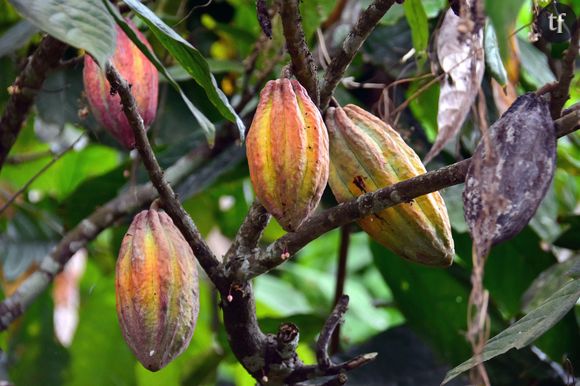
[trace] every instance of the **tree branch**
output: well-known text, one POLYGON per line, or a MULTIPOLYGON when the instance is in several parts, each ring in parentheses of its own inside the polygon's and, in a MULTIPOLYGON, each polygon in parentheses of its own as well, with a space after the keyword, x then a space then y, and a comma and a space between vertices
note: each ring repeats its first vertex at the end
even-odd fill
MULTIPOLYGON (((471 158, 460 162, 435 170, 360 196, 355 199, 340 204, 332 208, 322 211, 306 220, 296 232, 288 233, 267 247, 265 251, 258 255, 251 256, 244 272, 244 280, 249 280, 278 266, 314 239, 331 230, 385 209, 404 202, 408 202, 420 196, 451 186, 463 183, 469 166, 471 162, 471 158)), ((567 115, 555 121, 556 130, 558 137, 569 134, 572 127, 578 128, 578 110, 573 110, 569 115, 574 115, 574 119, 570 119, 567 115)))
MULTIPOLYGON (((259 253, 257 246, 264 229, 268 224, 271 217, 267 211, 258 201, 254 201, 240 227, 234 241, 231 246, 226 255, 225 261, 228 261, 234 258, 236 259, 240 259, 239 264, 243 264, 245 257, 251 254, 259 253)), ((233 272, 237 271, 237 268, 233 268, 233 272)))
POLYGON ((208 275, 216 285, 220 282, 218 267, 220 263, 205 242, 196 226, 189 215, 179 202, 172 188, 165 179, 163 172, 156 159, 146 134, 143 120, 138 111, 135 99, 130 90, 131 86, 120 75, 109 61, 105 67, 105 75, 111 86, 111 93, 119 93, 124 112, 135 134, 136 147, 149 174, 150 180, 159 193, 163 206, 190 245, 196 257, 208 275))
POLYGON ((305 37, 302 25, 302 20, 299 9, 299 0, 281 0, 280 12, 287 49, 290 55, 292 63, 292 71, 300 83, 305 87, 314 103, 318 106, 319 98, 319 94, 316 67, 313 57, 305 41, 305 37))
POLYGON ((316 352, 318 365, 321 369, 327 369, 332 366, 332 362, 330 358, 328 350, 330 341, 333 333, 342 321, 347 310, 349 299, 348 295, 341 295, 337 302, 333 311, 326 321, 318 339, 316 352))
MULTIPOLYGON (((261 383, 278 384, 290 374, 298 372, 304 376, 335 375, 353 368, 361 366, 374 358, 366 356, 358 357, 341 365, 333 366, 321 373, 317 368, 313 369, 303 365, 295 351, 288 351, 288 347, 298 345, 293 340, 287 341, 288 334, 263 334, 257 321, 255 300, 250 282, 235 282, 226 276, 224 267, 209 249, 186 212, 178 201, 171 187, 165 180, 147 138, 142 119, 139 114, 129 84, 122 78, 112 65, 108 62, 105 72, 112 91, 120 95, 124 112, 136 136, 136 145, 153 184, 158 191, 164 207, 189 243, 202 267, 221 294, 224 322, 230 346, 236 357, 248 372, 261 383)), ((251 243, 258 239, 260 231, 256 232, 262 225, 255 226, 250 220, 245 227, 251 230, 251 243)), ((263 209, 255 206, 255 211, 258 215, 263 209)), ((257 224, 264 224, 264 221, 256 220, 257 224)))
MULTIPOLYGON (((335 288, 334 306, 338 305, 344 295, 344 291, 347 273, 347 268, 348 252, 350 241, 351 226, 348 224, 342 227, 341 227, 337 269, 335 288)), ((337 353, 340 349, 340 325, 338 325, 333 332, 330 351, 333 354, 337 353)))
POLYGON ((550 110, 553 119, 560 118, 562 109, 569 97, 569 91, 572 80, 574 76, 575 65, 575 61, 578 54, 580 41, 580 25, 576 22, 575 29, 571 35, 571 39, 570 44, 562 61, 562 71, 556 89, 551 94, 550 110))
POLYGON ((384 15, 396 1, 394 0, 375 0, 368 8, 361 13, 356 23, 345 40, 340 50, 334 57, 328 67, 321 87, 320 96, 320 107, 323 111, 327 106, 334 91, 344 74, 346 69, 353 59, 364 42, 384 15))
POLYGON ((10 97, 0 120, 0 169, 1 169, 7 157, 9 152, 16 140, 29 110, 33 103, 36 96, 49 72, 54 68, 58 67, 60 59, 68 46, 50 36, 46 36, 41 42, 39 46, 34 53, 29 59, 24 69, 9 89, 10 97))

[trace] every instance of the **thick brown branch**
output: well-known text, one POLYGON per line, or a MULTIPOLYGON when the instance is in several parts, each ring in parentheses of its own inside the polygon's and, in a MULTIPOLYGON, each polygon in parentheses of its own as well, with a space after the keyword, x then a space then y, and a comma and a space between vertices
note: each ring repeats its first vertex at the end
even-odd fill
MULTIPOLYGON (((244 273, 246 281, 276 267, 287 260, 288 255, 293 255, 311 241, 331 230, 372 214, 401 203, 410 201, 417 197, 451 186, 463 183, 471 160, 467 159, 462 161, 386 187, 360 196, 357 198, 321 212, 309 218, 296 232, 288 233, 269 246, 264 253, 250 257, 244 273)), ((570 133, 570 126, 578 127, 577 119, 569 119, 568 115, 572 114, 576 117, 577 110, 574 110, 569 114, 555 121, 556 130, 559 137, 570 133)))
POLYGON ((320 96, 320 107, 323 111, 327 106, 334 91, 344 74, 348 66, 352 61, 362 45, 380 20, 395 2, 395 0, 375 0, 368 8, 361 13, 356 23, 345 40, 340 50, 334 57, 328 67, 321 87, 320 96))
POLYGON ((208 275, 217 286, 220 281, 218 268, 220 263, 205 242, 196 226, 177 198, 173 189, 165 179, 162 170, 157 161, 146 134, 143 120, 138 111, 135 99, 131 92, 129 84, 122 78, 113 65, 109 61, 105 70, 106 76, 111 86, 111 91, 119 94, 124 112, 135 134, 136 147, 148 172, 151 181, 159 193, 163 206, 190 245, 196 257, 208 275))
POLYGON ((280 11, 286 44, 287 49, 290 55, 292 62, 292 71, 300 83, 305 87, 314 103, 318 106, 319 98, 319 94, 315 63, 311 53, 306 43, 304 32, 302 26, 302 20, 299 9, 299 0, 281 0, 280 11))
POLYGON ((235 258, 243 258, 250 254, 259 253, 257 246, 263 231, 269 222, 271 216, 267 211, 258 201, 254 201, 248 213, 239 229, 234 241, 226 255, 225 261, 235 258))
POLYGON ((572 34, 570 44, 562 61, 562 69, 560 78, 559 78, 557 87, 551 94, 550 110, 553 119, 556 119, 560 117, 562 109, 569 97, 569 91, 572 80, 574 76, 576 58, 578 55, 580 40, 580 24, 576 23, 576 27, 572 34))
POLYGON ((29 59, 24 69, 11 87, 9 91, 11 95, 0 121, 0 169, 1 169, 11 148, 16 140, 29 110, 48 73, 59 65, 60 58, 65 52, 67 45, 55 39, 50 36, 46 36, 42 41, 34 53, 29 59))

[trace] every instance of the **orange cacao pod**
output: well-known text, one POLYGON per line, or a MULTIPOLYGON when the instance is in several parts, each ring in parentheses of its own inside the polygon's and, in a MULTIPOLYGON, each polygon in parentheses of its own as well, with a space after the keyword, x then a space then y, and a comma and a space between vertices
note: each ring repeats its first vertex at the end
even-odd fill
MULTIPOLYGON (((154 121, 156 113, 158 100, 158 74, 155 67, 141 52, 138 48, 117 25, 116 29, 117 35, 116 49, 111 61, 120 74, 131 86, 131 90, 135 98, 138 109, 146 128, 154 121)), ((85 55, 83 75, 84 86, 88 102, 95 119, 102 126, 119 142, 128 149, 134 148, 135 142, 133 131, 122 109, 119 94, 110 95, 110 85, 103 72, 95 61, 89 55, 85 55)), ((152 49, 143 35, 129 20, 129 24, 143 43, 150 49, 152 49)))
POLYGON ((123 240, 116 266, 116 291, 117 313, 122 332, 126 342, 143 366, 153 372, 162 368, 186 349, 191 339, 195 326, 199 310, 199 295, 197 273, 193 252, 169 216, 163 212, 147 210, 136 215, 123 240))
POLYGON ((260 94, 260 100, 246 141, 247 155, 251 180, 256 194, 259 200, 287 231, 294 231, 314 210, 318 204, 328 179, 329 156, 328 151, 328 134, 322 118, 316 105, 312 102, 305 89, 295 80, 279 79, 268 82, 260 94))
MULTIPOLYGON (((331 158, 329 184, 337 200, 342 202, 427 172, 418 156, 403 140, 399 134, 383 121, 366 111, 354 105, 348 105, 343 108, 329 108, 326 117, 330 140, 330 154, 331 158)), ((378 242, 402 257, 422 264, 436 266, 447 266, 451 264, 454 254, 454 247, 448 215, 444 201, 438 191, 417 198, 408 203, 402 203, 362 219, 358 222, 362 229, 378 242)))

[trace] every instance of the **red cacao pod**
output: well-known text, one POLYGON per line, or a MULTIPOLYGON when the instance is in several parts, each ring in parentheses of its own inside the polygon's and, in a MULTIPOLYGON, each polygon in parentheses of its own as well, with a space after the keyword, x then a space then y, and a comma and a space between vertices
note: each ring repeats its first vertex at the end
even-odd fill
POLYGON ((297 80, 279 79, 268 82, 260 94, 260 100, 246 141, 247 155, 251 180, 256 194, 259 200, 287 231, 294 231, 314 210, 318 204, 328 179, 329 161, 328 138, 326 127, 318 109, 297 80))
POLYGON ((136 215, 123 240, 116 266, 116 291, 117 313, 122 332, 126 342, 142 365, 153 372, 162 368, 186 349, 191 339, 195 326, 199 310, 199 295, 197 271, 192 250, 169 216, 163 212, 147 210, 136 215))
MULTIPOLYGON (((154 120, 156 114, 158 99, 158 73, 155 67, 141 52, 138 48, 121 29, 116 26, 117 36, 116 49, 111 61, 122 77, 126 79, 131 86, 131 90, 136 100, 137 107, 147 129, 154 120)), ((83 76, 84 86, 88 102, 95 119, 102 126, 118 141, 128 149, 133 149, 135 145, 135 138, 131 127, 122 109, 119 94, 110 95, 110 85, 103 72, 95 61, 89 55, 85 55, 83 76)), ((151 49, 149 44, 143 35, 129 20, 129 24, 143 43, 151 49)))

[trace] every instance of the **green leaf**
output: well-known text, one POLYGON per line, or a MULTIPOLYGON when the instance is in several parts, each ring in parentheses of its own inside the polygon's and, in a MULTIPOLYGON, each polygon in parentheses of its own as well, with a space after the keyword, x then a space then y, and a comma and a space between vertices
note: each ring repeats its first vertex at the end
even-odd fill
MULTIPOLYGON (((546 300, 543 304, 497 335, 489 340, 483 351, 482 360, 484 362, 506 352, 512 348, 521 349, 531 343, 557 323, 569 310, 573 308, 580 295, 580 278, 570 282, 546 300)), ((465 371, 470 369, 480 363, 473 357, 448 372, 442 384, 445 384, 465 371)))
POLYGON ((255 283, 255 290, 256 300, 258 304, 258 317, 271 317, 288 316, 296 314, 307 314, 313 311, 308 302, 304 294, 290 284, 276 277, 267 275, 263 275, 256 278, 255 283))
POLYGON ((42 260, 50 251, 56 243, 59 237, 60 224, 47 212, 36 210, 21 209, 16 212, 14 217, 8 222, 6 231, 0 234, 0 261, 2 268, 3 278, 8 281, 15 281, 34 263, 39 264, 42 260))
POLYGON ((403 4, 406 18, 411 30, 413 45, 416 51, 416 55, 419 65, 422 66, 426 58, 426 51, 429 39, 428 22, 425 10, 420 0, 406 0, 403 4))
MULTIPOLYGON (((556 78, 550 69, 548 63, 546 56, 541 51, 525 40, 518 38, 518 46, 520 50, 520 59, 522 74, 522 78, 536 88, 539 88, 546 84, 556 81, 556 78)), ((498 37, 501 43, 501 37, 498 37)))
POLYGON ((580 215, 572 215, 562 219, 561 223, 565 224, 567 229, 564 233, 560 235, 556 241, 554 241, 554 245, 574 250, 580 250, 580 239, 578 236, 580 233, 580 215))
POLYGON ((501 55, 504 59, 508 57, 508 43, 510 36, 513 31, 515 23, 518 13, 524 2, 524 0, 485 0, 485 8, 490 18, 496 33, 501 55))
POLYGON ((151 62, 165 77, 172 86, 179 94, 184 102, 200 125, 205 134, 209 144, 213 145, 215 137, 215 127, 211 121, 198 109, 193 104, 185 94, 177 82, 172 77, 160 61, 148 47, 142 43, 133 30, 120 15, 117 10, 112 4, 105 0, 103 0, 106 5, 118 24, 132 41, 151 62))
POLYGON ((115 300, 115 284, 114 275, 103 276, 93 262, 89 258, 86 272, 80 284, 80 294, 79 325, 70 349, 71 354, 69 381, 63 384, 67 386, 99 384, 106 384, 124 386, 135 386, 134 368, 136 361, 134 357, 124 340, 117 320, 115 300))
POLYGON ((116 44, 116 35, 113 20, 100 0, 10 0, 16 10, 36 26, 59 40, 78 48, 87 50, 102 66, 113 55, 116 44))
POLYGON ((398 307, 403 314, 408 324, 431 344, 447 362, 456 363, 470 353, 469 346, 461 332, 467 330, 466 318, 467 304, 469 296, 468 283, 468 277, 463 280, 450 274, 451 269, 458 270, 454 265, 448 270, 436 269, 415 264, 405 261, 377 243, 372 242, 371 247, 376 265, 392 292, 398 307))
POLYGON ((485 60, 487 68, 491 75, 501 86, 505 86, 508 80, 507 73, 502 61, 497 38, 493 24, 488 22, 485 27, 484 42, 485 60))
POLYGON ((30 37, 36 33, 39 30, 27 20, 22 20, 16 24, 0 36, 0 58, 15 51, 24 46, 29 41, 30 37))
MULTIPOLYGON (((521 301, 522 296, 537 276, 556 262, 553 255, 542 250, 541 245, 541 239, 534 233, 530 227, 526 227, 523 231, 511 240, 497 245, 492 249, 486 262, 484 284, 497 308, 507 320, 517 317, 520 313, 521 301)), ((467 234, 459 234, 453 233, 454 238, 456 254, 460 256, 465 263, 467 269, 471 269, 472 241, 467 234)))
POLYGON ((7 366, 10 373, 10 380, 18 385, 62 386, 65 382, 67 370, 70 358, 69 352, 57 342, 54 336, 53 314, 52 299, 49 291, 44 291, 34 302, 19 321, 13 325, 9 331, 2 334, 9 337, 9 344, 2 348, 9 348, 9 358, 12 365, 7 366))
POLYGON ((555 264, 540 274, 524 294, 522 298, 523 308, 524 313, 528 313, 542 304, 554 293, 565 285, 569 281, 573 279, 573 275, 571 271, 576 266, 580 267, 580 254, 560 263, 555 264))
POLYGON ((200 52, 188 42, 179 35, 148 8, 137 0, 126 0, 125 2, 131 9, 137 13, 163 45, 193 78, 205 91, 208 98, 223 116, 230 121, 236 123, 242 140, 246 129, 243 123, 229 102, 226 96, 219 88, 213 76, 210 71, 208 63, 200 52))

